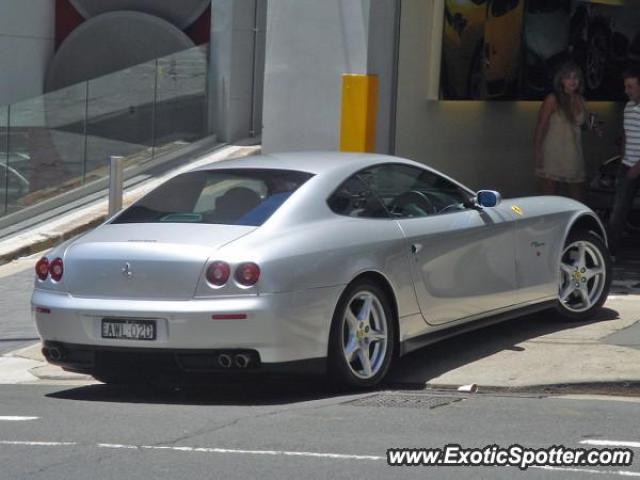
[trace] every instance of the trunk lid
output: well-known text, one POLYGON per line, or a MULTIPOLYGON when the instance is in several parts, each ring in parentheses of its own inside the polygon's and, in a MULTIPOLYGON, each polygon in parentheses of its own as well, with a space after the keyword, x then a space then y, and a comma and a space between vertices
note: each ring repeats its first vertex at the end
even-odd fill
POLYGON ((226 225, 194 224, 110 224, 102 226, 71 244, 64 255, 64 273, 62 281, 70 294, 77 297, 185 300, 192 299, 207 260, 221 247, 253 231, 256 227, 226 225))

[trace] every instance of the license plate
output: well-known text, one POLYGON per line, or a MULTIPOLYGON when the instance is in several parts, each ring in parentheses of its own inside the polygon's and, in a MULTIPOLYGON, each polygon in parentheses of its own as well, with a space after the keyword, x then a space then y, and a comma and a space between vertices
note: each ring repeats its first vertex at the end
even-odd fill
POLYGON ((156 340, 156 322, 152 320, 114 319, 103 319, 101 327, 102 338, 136 340, 156 340))

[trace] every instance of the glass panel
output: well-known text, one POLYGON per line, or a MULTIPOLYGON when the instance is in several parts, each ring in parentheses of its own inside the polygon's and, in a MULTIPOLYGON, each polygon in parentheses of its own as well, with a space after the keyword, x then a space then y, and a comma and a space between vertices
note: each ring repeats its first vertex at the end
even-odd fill
POLYGON ((141 163, 151 159, 152 135, 152 127, 155 75, 155 61, 145 63, 89 81, 88 90, 87 157, 86 181, 89 182, 107 176, 109 167, 109 156, 114 155, 126 157, 125 166, 141 163))
POLYGON ((0 216, 28 207, 89 182, 108 177, 109 155, 125 156, 125 166, 145 164, 157 154, 166 152, 202 138, 206 135, 206 100, 208 45, 203 45, 85 82, 10 106, 0 107, 0 216))
POLYGON ((8 178, 7 173, 8 145, 7 143, 8 139, 8 122, 9 106, 2 106, 0 109, 0 216, 6 214, 6 203, 8 190, 7 189, 7 183, 8 178))
POLYGON ((207 103, 206 99, 208 47, 203 45, 158 59, 157 92, 157 97, 155 121, 155 146, 160 151, 166 151, 178 147, 185 142, 197 141, 206 135, 206 123, 207 103))
POLYGON ((82 166, 84 155, 84 137, 85 85, 79 84, 38 97, 20 102, 11 106, 8 164, 8 195, 7 214, 31 205, 81 185, 82 166))

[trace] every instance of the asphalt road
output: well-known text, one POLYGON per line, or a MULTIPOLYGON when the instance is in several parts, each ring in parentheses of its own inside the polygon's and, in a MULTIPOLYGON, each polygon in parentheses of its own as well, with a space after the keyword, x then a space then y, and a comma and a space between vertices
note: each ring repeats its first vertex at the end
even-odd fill
POLYGON ((387 466, 386 453, 388 447, 439 448, 452 443, 479 448, 494 444, 504 448, 514 444, 535 448, 558 446, 573 448, 597 448, 593 442, 634 442, 631 451, 640 456, 640 433, 637 420, 640 415, 640 402, 584 398, 577 399, 419 391, 382 391, 353 395, 337 394, 319 384, 284 384, 262 383, 173 391, 135 390, 97 385, 80 387, 0 385, 0 477, 4 479, 148 479, 347 478, 499 478, 614 478, 640 476, 640 457, 629 467, 556 467, 531 467, 524 472, 515 467, 387 466))
POLYGON ((34 274, 33 268, 39 256, 24 258, 7 265, 0 266, 0 355, 34 343, 39 340, 35 325, 31 318, 30 305, 31 294, 33 290, 34 274))

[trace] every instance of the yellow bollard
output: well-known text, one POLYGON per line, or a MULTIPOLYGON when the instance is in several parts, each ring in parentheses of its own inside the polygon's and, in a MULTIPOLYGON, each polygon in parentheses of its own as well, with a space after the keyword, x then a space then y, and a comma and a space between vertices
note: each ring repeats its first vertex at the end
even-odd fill
POLYGON ((349 152, 373 152, 375 148, 376 118, 377 113, 378 79, 377 75, 351 74, 344 74, 342 78, 342 96, 340 138, 340 151, 349 152))

